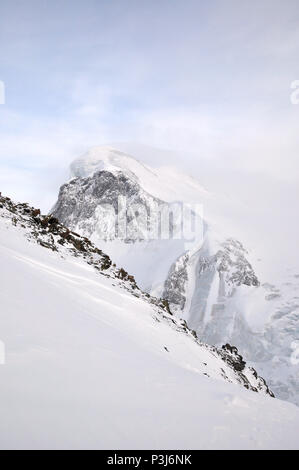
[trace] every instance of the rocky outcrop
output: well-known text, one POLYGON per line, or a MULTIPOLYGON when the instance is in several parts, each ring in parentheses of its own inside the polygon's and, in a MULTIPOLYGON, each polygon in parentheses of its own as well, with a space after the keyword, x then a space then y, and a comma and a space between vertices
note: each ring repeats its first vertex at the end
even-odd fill
POLYGON ((254 368, 246 366, 246 362, 244 361, 242 356, 238 353, 238 349, 230 344, 227 344, 222 347, 220 354, 222 354, 224 359, 239 375, 243 380, 244 387, 256 392, 263 391, 274 399, 275 397, 272 391, 271 391, 263 378, 259 376, 254 368))
POLYGON ((203 274, 207 270, 213 270, 218 272, 220 277, 222 274, 225 283, 226 294, 230 295, 236 287, 243 285, 258 287, 260 283, 254 271, 252 266, 249 262, 246 257, 248 253, 241 243, 235 239, 229 238, 220 245, 220 249, 214 254, 207 257, 199 255, 198 265, 199 275, 203 274))
MULTIPOLYGON (((230 238, 223 242, 215 254, 212 254, 203 247, 192 255, 192 262, 196 266, 193 275, 197 280, 198 284, 205 285, 207 282, 206 291, 208 295, 212 281, 216 274, 218 278, 218 284, 216 296, 218 298, 217 302, 232 295, 235 291, 237 287, 242 285, 258 287, 260 284, 252 266, 246 258, 247 252, 243 246, 239 241, 230 238)), ((187 252, 180 257, 171 267, 164 288, 163 297, 167 299, 176 311, 183 311, 186 304, 186 292, 189 284, 192 280, 189 273, 190 269, 191 254, 187 252)), ((202 295, 202 309, 206 309, 205 297, 202 295)))
POLYGON ((114 173, 107 171, 98 171, 93 176, 84 178, 76 178, 61 187, 58 200, 52 211, 53 215, 68 227, 89 237, 93 236, 99 240, 108 241, 119 239, 126 243, 130 243, 149 239, 151 226, 156 227, 157 210, 163 203, 142 190, 138 183, 133 179, 120 172, 114 173))
POLYGON ((187 253, 183 255, 171 266, 168 277, 164 285, 163 297, 168 300, 170 304, 175 310, 179 312, 184 310, 186 302, 186 287, 188 280, 188 264, 190 260, 190 255, 187 253))

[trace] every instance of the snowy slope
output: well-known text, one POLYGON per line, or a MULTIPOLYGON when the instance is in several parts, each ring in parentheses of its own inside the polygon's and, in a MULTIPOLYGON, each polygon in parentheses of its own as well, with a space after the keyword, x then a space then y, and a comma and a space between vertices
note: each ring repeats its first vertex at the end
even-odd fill
POLYGON ((92 176, 98 171, 108 171, 114 173, 120 171, 138 182, 142 188, 156 198, 168 202, 179 200, 190 202, 199 202, 199 196, 202 203, 202 198, 211 198, 214 196, 209 193, 194 179, 187 175, 182 175, 176 168, 168 167, 161 167, 157 169, 152 168, 135 159, 135 158, 112 147, 101 146, 91 148, 86 154, 74 161, 71 165, 71 179, 79 177, 84 178, 92 176))
POLYGON ((297 430, 299 423, 299 410, 292 405, 266 396, 267 388, 246 366, 241 373, 235 369, 244 367, 234 354, 219 351, 198 342, 179 320, 175 320, 160 304, 141 293, 130 278, 118 279, 118 270, 105 261, 104 255, 94 252, 94 247, 87 241, 71 233, 51 219, 41 218, 39 214, 26 206, 16 206, 2 198, 0 202, 0 304, 1 308, 0 323, 1 340, 6 344, 6 365, 0 365, 0 448, 116 448, 120 449, 139 448, 193 448, 197 449, 222 448, 298 448, 297 430), (246 380, 261 390, 257 393, 245 390, 246 380))

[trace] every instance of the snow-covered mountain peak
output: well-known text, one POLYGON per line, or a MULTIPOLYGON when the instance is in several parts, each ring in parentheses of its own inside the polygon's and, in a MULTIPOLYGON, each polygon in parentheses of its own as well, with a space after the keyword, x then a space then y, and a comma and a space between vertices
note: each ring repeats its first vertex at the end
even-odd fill
POLYGON ((141 162, 130 155, 109 146, 97 146, 92 148, 82 156, 73 161, 70 167, 70 173, 71 179, 92 177, 97 171, 106 171, 115 174, 120 172, 131 179, 138 182, 143 189, 154 197, 162 200, 166 202, 180 201, 190 203, 202 203, 213 196, 201 186, 200 183, 190 176, 181 172, 176 168, 168 166, 164 166, 157 168, 153 168, 141 162))
POLYGON ((81 178, 92 177, 97 171, 107 171, 113 173, 121 172, 134 179, 144 178, 149 177, 152 170, 148 168, 133 157, 109 146, 97 146, 92 148, 85 154, 74 161, 71 165, 71 178, 81 178))

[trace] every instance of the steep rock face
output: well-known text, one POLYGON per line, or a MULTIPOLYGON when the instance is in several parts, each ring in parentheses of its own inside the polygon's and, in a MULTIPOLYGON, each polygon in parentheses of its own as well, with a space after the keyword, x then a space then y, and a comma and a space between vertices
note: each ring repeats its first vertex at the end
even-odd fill
POLYGON ((119 239, 127 243, 145 239, 151 213, 155 217, 154 209, 163 203, 148 194, 140 188, 139 184, 120 172, 115 174, 107 171, 98 171, 91 177, 74 179, 61 188, 57 203, 51 213, 66 225, 90 237, 97 236, 98 240, 106 241, 119 239), (133 223, 139 206, 143 211, 140 215, 138 225, 133 223), (123 221, 126 225, 127 231, 122 226, 120 217, 122 210, 126 210, 123 221))
MULTIPOLYGON (((201 219, 189 208, 185 209, 181 202, 168 203, 152 196, 141 187, 136 177, 132 176, 129 171, 120 171, 114 167, 109 170, 98 170, 91 176, 77 177, 61 187, 58 200, 51 213, 64 224, 74 231, 90 239, 99 246, 105 245, 105 250, 116 262, 127 270, 135 273, 136 278, 142 288, 155 295, 162 295, 164 283, 173 260, 186 250, 187 243, 182 230, 182 217, 188 226, 201 224, 201 219)), ((83 175, 89 171, 84 167, 83 175)), ((77 167, 76 174, 80 173, 77 167)))
POLYGON ((290 290, 285 295, 273 285, 261 284, 251 264, 247 259, 247 253, 240 242, 230 239, 219 245, 215 255, 206 242, 201 249, 192 253, 186 253, 176 261, 170 270, 163 295, 169 302, 172 310, 179 316, 184 318, 191 329, 195 330, 200 338, 208 343, 220 346, 225 342, 233 344, 254 364, 262 371, 275 394, 279 397, 299 404, 299 362, 296 358, 296 350, 298 353, 299 307, 295 293, 299 286, 297 276, 291 276, 284 289, 290 290))
POLYGON ((248 253, 239 241, 232 239, 227 239, 222 245, 222 249, 217 252, 212 263, 216 263, 218 273, 224 273, 226 278, 226 283, 234 287, 243 285, 259 287, 260 283, 250 263, 246 258, 246 254, 248 253))
POLYGON ((188 265, 190 260, 190 256, 187 252, 177 259, 173 264, 170 269, 169 273, 164 285, 163 297, 168 300, 174 310, 175 311, 180 313, 184 310, 186 303, 186 296, 187 294, 186 289, 186 285, 188 281, 188 265))
POLYGON ((67 226, 76 231, 100 242, 119 240, 125 243, 131 243, 156 240, 180 241, 182 229, 182 214, 191 224, 196 215, 192 210, 185 211, 181 202, 167 203, 152 196, 142 189, 138 182, 121 172, 111 172, 104 170, 96 172, 93 176, 84 178, 76 178, 61 187, 58 200, 51 213, 67 226))
MULTIPOLYGON (((211 286, 213 278, 218 277, 218 299, 232 296, 238 286, 244 285, 258 287, 260 283, 250 263, 246 258, 247 252, 239 241, 232 239, 228 239, 220 245, 220 247, 216 254, 207 255, 205 247, 201 249, 193 255, 193 259, 197 257, 196 266, 196 276, 200 284, 205 284, 207 281, 211 286)), ((165 284, 163 295, 173 306, 177 310, 184 310, 186 303, 186 297, 187 285, 189 280, 188 271, 190 263, 190 253, 185 253, 172 266, 165 284)), ((206 310, 207 306, 207 297, 201 309, 206 310)))
POLYGON ((227 344, 222 347, 221 353, 225 359, 226 362, 230 364, 233 369, 243 376, 244 384, 246 384, 246 379, 248 382, 248 388, 251 389, 255 378, 255 387, 253 387, 254 391, 264 391, 272 397, 274 398, 273 392, 269 389, 267 384, 265 380, 259 377, 255 369, 247 366, 242 356, 238 353, 238 349, 227 344), (250 380, 248 380, 248 376, 250 377, 250 380))

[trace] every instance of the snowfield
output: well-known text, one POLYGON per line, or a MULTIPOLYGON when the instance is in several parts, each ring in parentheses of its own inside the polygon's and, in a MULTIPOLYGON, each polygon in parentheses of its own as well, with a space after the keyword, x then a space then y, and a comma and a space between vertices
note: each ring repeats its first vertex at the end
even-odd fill
POLYGON ((250 392, 238 385, 232 370, 213 352, 159 317, 158 309, 126 290, 121 281, 102 275, 80 258, 51 251, 29 240, 25 228, 12 224, 4 209, 0 209, 0 337, 6 347, 6 365, 0 365, 0 449, 298 449, 299 409, 293 405, 269 397, 262 393, 250 392))

